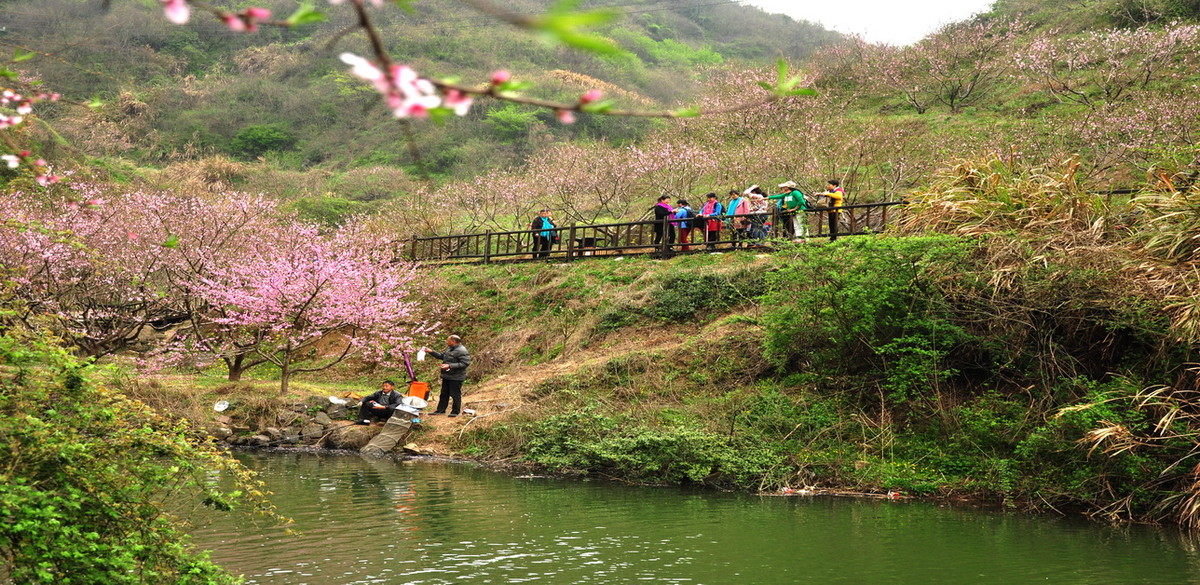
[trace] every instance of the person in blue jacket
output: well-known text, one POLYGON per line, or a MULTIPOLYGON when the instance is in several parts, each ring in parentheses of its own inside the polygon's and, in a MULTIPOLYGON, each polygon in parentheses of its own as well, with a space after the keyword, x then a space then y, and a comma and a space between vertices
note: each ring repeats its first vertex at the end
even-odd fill
POLYGON ((533 259, 549 257, 551 249, 557 237, 557 227, 553 220, 549 209, 542 209, 537 217, 531 222, 530 229, 535 232, 533 240, 533 259))
POLYGON ((731 238, 735 249, 745 246, 749 237, 748 230, 750 226, 749 211, 749 201, 746 194, 732 189, 729 193, 731 200, 725 210, 731 230, 731 238))
POLYGON ((674 218, 681 221, 672 222, 677 226, 679 233, 679 241, 682 245, 681 250, 685 252, 690 250, 690 238, 697 226, 697 215, 685 199, 678 200, 674 218))

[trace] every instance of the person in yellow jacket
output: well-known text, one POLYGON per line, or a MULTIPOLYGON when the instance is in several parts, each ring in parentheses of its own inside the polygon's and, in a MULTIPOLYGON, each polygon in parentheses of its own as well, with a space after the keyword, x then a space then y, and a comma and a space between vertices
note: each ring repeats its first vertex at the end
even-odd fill
POLYGON ((827 186, 827 191, 821 194, 822 195, 830 198, 829 225, 830 241, 837 240, 838 220, 840 212, 837 208, 843 207, 844 203, 845 193, 838 179, 829 179, 827 186))

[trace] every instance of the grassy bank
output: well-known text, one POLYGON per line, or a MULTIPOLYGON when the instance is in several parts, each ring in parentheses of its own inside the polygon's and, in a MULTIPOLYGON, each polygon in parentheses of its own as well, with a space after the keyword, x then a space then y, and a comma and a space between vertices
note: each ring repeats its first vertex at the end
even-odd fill
MULTIPOLYGON (((516 458, 552 469, 655 484, 697 483, 730 489, 773 490, 786 486, 905 492, 914 495, 987 500, 1022 508, 1083 510, 1116 518, 1191 520, 1195 435, 1190 343, 1180 343, 1169 297, 1138 281, 1127 228, 1104 228, 1088 237, 1071 225, 1059 225, 1041 238, 1031 220, 1012 229, 949 234, 925 224, 902 237, 882 236, 791 248, 769 257, 746 252, 660 260, 602 258, 565 265, 534 264, 435 268, 446 325, 467 337, 478 358, 477 391, 506 386, 516 408, 449 438, 457 451, 483 458, 516 458)), ((1087 195, 1057 192, 1058 211, 1086 221, 1068 199, 1087 195)), ((954 193, 950 188, 919 213, 927 221, 954 193)), ((1043 223, 1052 211, 1029 213, 1043 223)), ((1127 212, 1103 208, 1103 217, 1127 212)))

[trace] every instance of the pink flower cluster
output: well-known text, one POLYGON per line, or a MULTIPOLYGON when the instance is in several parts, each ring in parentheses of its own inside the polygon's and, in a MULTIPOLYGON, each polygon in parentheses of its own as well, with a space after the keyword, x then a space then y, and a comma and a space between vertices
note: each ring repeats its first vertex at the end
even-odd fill
POLYGON ((237 32, 257 32, 259 23, 270 18, 273 12, 264 8, 250 7, 238 13, 224 13, 220 16, 222 20, 230 30, 237 32))
POLYGON ((435 85, 427 79, 421 78, 412 68, 405 65, 389 64, 385 69, 364 58, 349 52, 340 54, 340 59, 351 67, 351 73, 355 76, 372 83, 375 88, 385 99, 396 118, 425 117, 429 115, 430 110, 444 106, 453 110, 456 115, 462 116, 468 114, 473 102, 472 98, 461 91, 452 89, 441 95, 435 85))
POLYGON ((0 107, 11 108, 15 110, 16 114, 11 116, 0 113, 0 129, 4 129, 19 125, 25 121, 25 117, 32 113, 34 103, 41 101, 57 101, 60 96, 56 93, 42 93, 26 96, 9 89, 5 89, 0 92, 0 107))
MULTIPOLYGON (((271 10, 255 7, 250 7, 236 13, 221 11, 219 16, 223 23, 231 30, 237 32, 254 32, 258 30, 260 23, 270 18, 272 14, 271 10)), ((182 25, 190 21, 191 9, 187 0, 158 0, 164 9, 165 16, 170 22, 182 25)))
POLYGON ((37 184, 44 187, 59 182, 61 177, 50 174, 47 170, 48 164, 45 160, 40 158, 31 160, 33 156, 30 151, 26 150, 15 154, 0 155, 0 161, 3 161, 4 166, 9 169, 17 169, 23 164, 29 166, 35 173, 35 180, 37 184))
POLYGON ((177 351, 194 354, 173 363, 197 363, 219 359, 249 363, 273 362, 283 367, 315 350, 314 345, 346 347, 346 353, 393 365, 429 327, 418 315, 417 273, 411 264, 396 261, 392 247, 357 224, 330 236, 296 220, 268 198, 237 193, 202 197, 162 192, 105 193, 93 184, 73 184, 68 205, 46 205, 44 199, 16 192, 0 200, 0 213, 8 222, 0 231, 0 264, 11 270, 19 293, 33 314, 53 317, 61 334, 91 356, 120 350, 149 330, 150 323, 169 321, 180 325, 157 353, 163 361, 178 358, 177 351))

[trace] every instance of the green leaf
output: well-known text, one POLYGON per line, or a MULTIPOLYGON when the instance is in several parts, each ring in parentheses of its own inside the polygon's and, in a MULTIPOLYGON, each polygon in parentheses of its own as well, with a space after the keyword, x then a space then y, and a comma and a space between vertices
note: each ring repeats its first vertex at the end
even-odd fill
POLYGON ((24 51, 21 49, 15 49, 13 59, 12 57, 12 62, 20 62, 28 60, 37 55, 36 53, 29 51, 24 51))
POLYGON ((533 86, 533 84, 529 82, 511 80, 500 84, 495 90, 500 93, 515 92, 525 91, 533 86))
POLYGON ((549 41, 559 43, 583 51, 605 56, 623 56, 626 52, 610 39, 594 35, 578 33, 567 31, 552 31, 543 33, 543 38, 549 41))
POLYGON ((309 3, 304 3, 290 16, 285 20, 288 26, 297 26, 326 21, 326 16, 315 8, 313 4, 309 3))
POLYGON ((685 118, 698 117, 701 113, 699 109, 695 107, 688 107, 673 111, 673 115, 680 118, 685 118))
POLYGON ((97 109, 104 106, 104 102, 97 96, 95 96, 86 104, 88 108, 97 109))
POLYGON ((15 78, 19 75, 17 73, 5 67, 0 67, 0 77, 9 78, 15 78))
POLYGON ((179 239, 176 235, 171 235, 160 245, 163 247, 173 249, 178 248, 179 244, 179 239))
POLYGON ((587 113, 602 114, 612 110, 615 106, 615 102, 612 100, 602 100, 600 101, 594 102, 582 105, 580 108, 581 111, 587 113))
POLYGON ((453 109, 441 106, 428 110, 430 120, 436 124, 440 125, 444 125, 446 121, 456 116, 453 109))
POLYGON ((609 56, 621 56, 627 53, 614 42, 604 37, 583 32, 586 28, 592 28, 614 22, 619 15, 617 11, 610 9, 601 9, 585 11, 577 10, 581 0, 559 0, 542 16, 533 20, 530 27, 546 42, 561 44, 584 51, 609 56))

